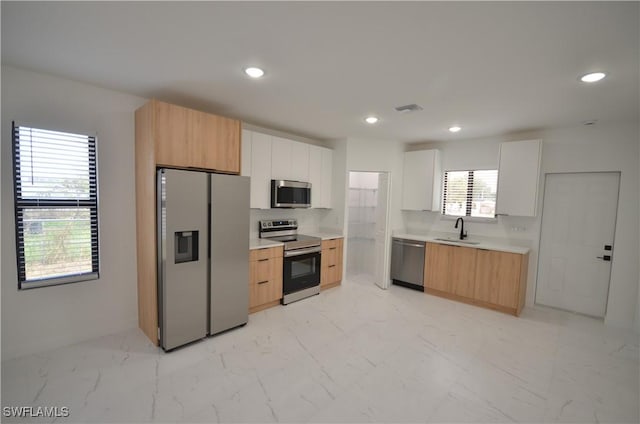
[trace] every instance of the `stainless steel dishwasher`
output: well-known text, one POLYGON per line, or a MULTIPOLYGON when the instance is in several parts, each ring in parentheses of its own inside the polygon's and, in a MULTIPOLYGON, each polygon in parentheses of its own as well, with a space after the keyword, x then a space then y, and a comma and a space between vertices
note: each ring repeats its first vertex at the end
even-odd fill
POLYGON ((391 278, 394 284, 424 291, 424 277, 425 255, 426 242, 396 238, 392 238, 392 245, 391 272, 391 278))

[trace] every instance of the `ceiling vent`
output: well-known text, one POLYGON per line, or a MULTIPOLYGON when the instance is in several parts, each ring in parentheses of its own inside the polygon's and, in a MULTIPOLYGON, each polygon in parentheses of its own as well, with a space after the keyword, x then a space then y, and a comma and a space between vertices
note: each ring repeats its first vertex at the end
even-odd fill
POLYGON ((416 104, 408 104, 410 105, 399 106, 395 108, 396 111, 402 113, 408 113, 422 110, 424 109, 420 106, 416 104))

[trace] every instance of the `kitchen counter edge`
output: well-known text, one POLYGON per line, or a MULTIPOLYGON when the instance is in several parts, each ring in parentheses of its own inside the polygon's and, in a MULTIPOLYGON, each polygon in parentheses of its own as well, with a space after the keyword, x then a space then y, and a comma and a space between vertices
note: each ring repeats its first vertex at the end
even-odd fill
POLYGON ((315 233, 310 233, 308 234, 304 233, 307 235, 321 238, 324 242, 324 240, 329 240, 341 238, 344 238, 344 236, 340 234, 336 233, 326 232, 317 232, 315 233))
POLYGON ((478 241, 478 244, 457 243, 454 241, 437 240, 438 236, 429 236, 406 234, 395 234, 391 237, 396 238, 419 241, 464 247, 497 251, 519 254, 527 254, 530 249, 528 248, 517 246, 505 245, 475 240, 473 241, 478 241))
POLYGON ((280 242, 263 239, 252 239, 254 238, 250 239, 249 246, 250 250, 262 249, 275 247, 282 246, 285 244, 281 242, 280 242))

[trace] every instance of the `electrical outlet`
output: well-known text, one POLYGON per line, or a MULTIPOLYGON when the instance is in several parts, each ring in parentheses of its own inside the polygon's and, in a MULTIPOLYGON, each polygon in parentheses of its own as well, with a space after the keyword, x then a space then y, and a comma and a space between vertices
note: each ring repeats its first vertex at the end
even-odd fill
POLYGON ((511 229, 512 232, 523 232, 527 230, 527 228, 523 226, 512 226, 511 229))

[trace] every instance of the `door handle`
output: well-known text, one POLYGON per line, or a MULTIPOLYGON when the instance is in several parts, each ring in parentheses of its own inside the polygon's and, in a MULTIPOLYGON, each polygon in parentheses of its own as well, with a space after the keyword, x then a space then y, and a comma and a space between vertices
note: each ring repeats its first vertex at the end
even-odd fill
POLYGON ((604 256, 599 256, 596 258, 604 260, 605 261, 611 261, 611 256, 609 255, 602 255, 604 256))
POLYGON ((401 241, 395 240, 393 240, 393 243, 399 244, 404 246, 420 248, 425 248, 425 245, 421 244, 407 243, 401 241))

